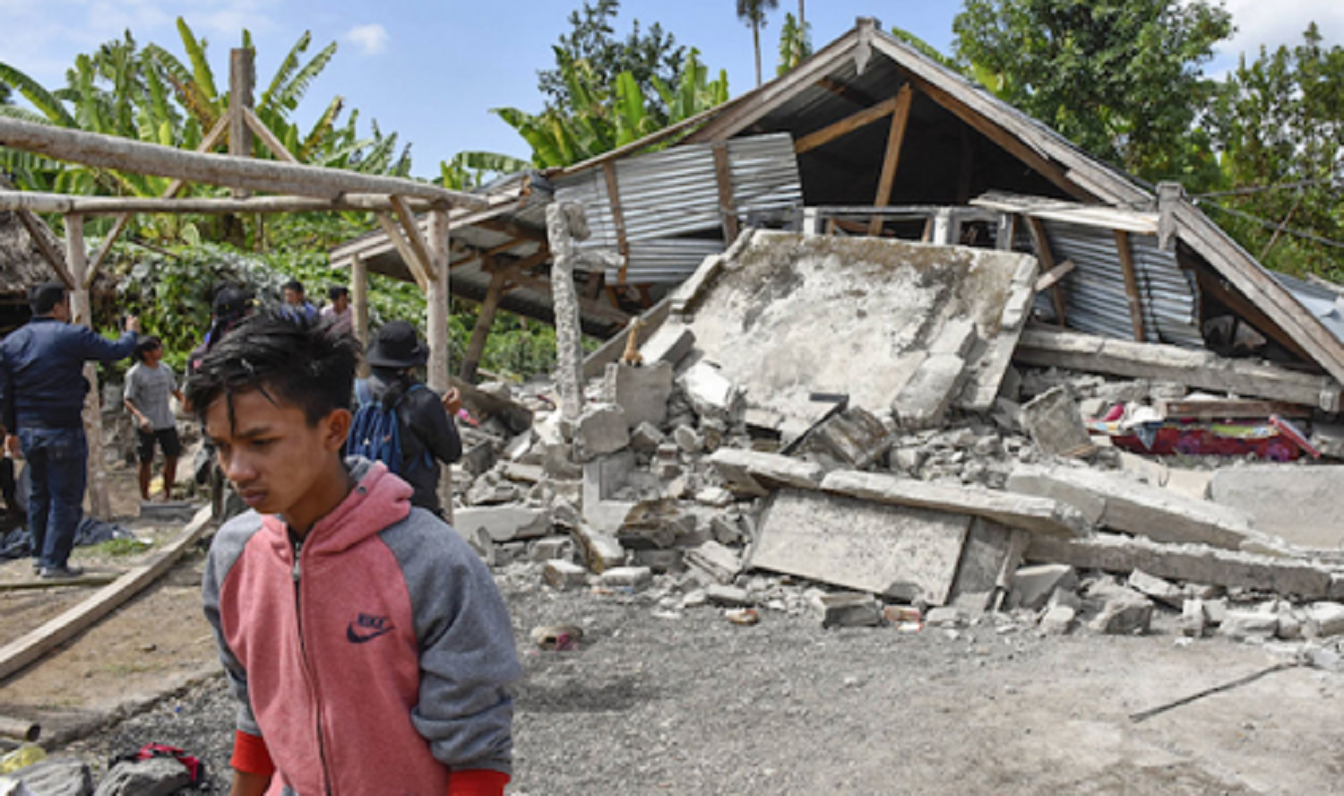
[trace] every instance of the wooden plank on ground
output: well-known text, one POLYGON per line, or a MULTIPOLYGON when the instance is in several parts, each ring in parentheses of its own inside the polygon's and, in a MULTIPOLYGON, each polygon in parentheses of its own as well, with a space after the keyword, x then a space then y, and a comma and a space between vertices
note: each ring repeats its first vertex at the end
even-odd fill
POLYGON ((130 599, 171 569, 181 555, 193 546, 204 536, 212 520, 209 506, 202 508, 184 528, 182 534, 165 548, 161 555, 149 563, 131 570, 81 603, 20 638, 0 648, 0 682, 36 661, 61 644, 73 638, 130 599))

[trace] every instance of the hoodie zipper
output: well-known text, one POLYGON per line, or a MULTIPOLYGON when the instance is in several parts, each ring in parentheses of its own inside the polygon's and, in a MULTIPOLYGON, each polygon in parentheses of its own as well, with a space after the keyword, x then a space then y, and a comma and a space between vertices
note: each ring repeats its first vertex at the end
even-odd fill
POLYGON ((315 709, 316 719, 316 734, 318 745, 318 755, 328 796, 333 793, 332 782, 326 761, 324 737, 321 719, 321 698, 317 683, 308 658, 306 640, 303 627, 301 596, 301 556, 303 540, 291 536, 293 555, 292 579, 294 584, 296 613, 302 663, 305 671, 305 679, 309 687, 309 695, 315 709))

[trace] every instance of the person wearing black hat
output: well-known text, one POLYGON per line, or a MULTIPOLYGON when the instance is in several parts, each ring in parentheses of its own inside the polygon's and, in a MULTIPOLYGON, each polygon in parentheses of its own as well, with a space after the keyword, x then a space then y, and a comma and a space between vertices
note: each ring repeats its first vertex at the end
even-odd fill
MULTIPOLYGON (((72 324, 69 291, 60 281, 35 285, 28 293, 33 319, 4 339, 0 352, 4 367, 0 368, 0 403, 4 407, 2 424, 12 436, 16 434, 31 475, 32 491, 29 503, 29 528, 37 570, 43 578, 64 579, 80 576, 83 570, 68 563, 81 517, 85 490, 88 449, 82 419, 85 396, 91 387, 82 375, 85 361, 114 361, 128 357, 136 346, 139 321, 135 316, 126 317, 123 336, 113 343, 86 326, 72 324)), ((7 438, 6 446, 13 451, 14 442, 7 438)))
POLYGON ((365 356, 373 374, 362 384, 356 383, 356 395, 367 394, 368 400, 381 402, 385 410, 396 409, 403 459, 398 470, 400 477, 413 487, 412 504, 443 515, 437 489, 440 480, 441 464, 451 464, 460 458, 462 450, 461 441, 452 417, 461 409, 461 399, 456 389, 450 389, 442 398, 420 384, 414 372, 427 361, 428 351, 411 324, 404 321, 392 321, 381 327, 365 356))

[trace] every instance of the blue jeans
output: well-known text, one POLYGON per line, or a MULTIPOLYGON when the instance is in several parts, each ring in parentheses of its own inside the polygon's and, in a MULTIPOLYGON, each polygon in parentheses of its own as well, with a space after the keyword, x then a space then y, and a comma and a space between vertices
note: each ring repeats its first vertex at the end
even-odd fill
POLYGON ((87 475, 87 445, 83 429, 20 428, 18 433, 24 457, 30 470, 32 490, 28 508, 29 528, 35 557, 40 557, 40 566, 47 568, 61 568, 67 565, 81 518, 87 475))

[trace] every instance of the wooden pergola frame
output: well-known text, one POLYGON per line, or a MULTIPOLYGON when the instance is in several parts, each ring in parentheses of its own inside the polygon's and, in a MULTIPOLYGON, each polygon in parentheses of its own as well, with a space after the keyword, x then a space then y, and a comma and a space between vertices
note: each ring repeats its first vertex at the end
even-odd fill
MULTIPOLYGON (((65 256, 43 245, 43 253, 57 276, 72 289, 73 322, 89 325, 91 318, 89 290, 116 239, 134 213, 199 214, 283 213, 351 210, 375 212, 411 268, 427 298, 428 378, 430 388, 442 391, 449 388, 447 329, 449 284, 449 210, 469 212, 486 208, 483 197, 407 179, 299 164, 252 111, 252 50, 242 48, 231 50, 231 105, 193 152, 116 137, 0 117, 0 145, 67 162, 174 179, 161 198, 123 197, 85 197, 14 191, 6 184, 0 192, 0 210, 15 211, 27 226, 36 212, 62 214, 66 228, 65 256), (118 220, 92 259, 84 245, 84 218, 91 215, 116 215, 118 220), (173 198, 187 182, 232 188, 232 199, 173 198), (264 161, 251 158, 253 133, 278 160, 264 161), (413 216, 418 210, 429 214, 429 235, 423 235, 413 216), (210 153, 228 134, 229 155, 210 153), (279 195, 253 196, 255 190, 279 195)), ((102 468, 101 431, 96 373, 90 362, 85 375, 96 388, 89 392, 84 417, 90 446, 90 498, 94 515, 104 517, 111 515, 102 468)), ((357 338, 367 344, 368 326, 366 271, 352 268, 352 304, 357 338)))

